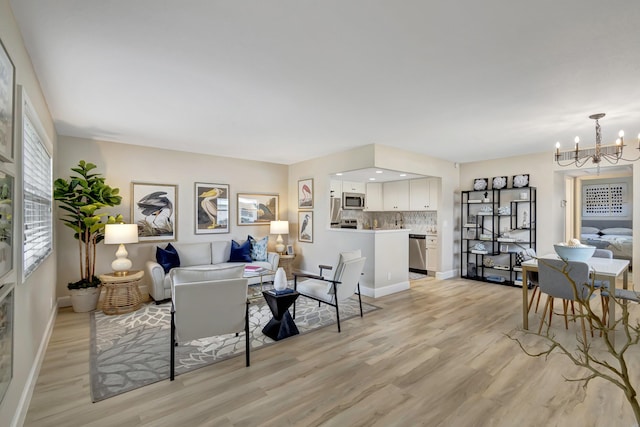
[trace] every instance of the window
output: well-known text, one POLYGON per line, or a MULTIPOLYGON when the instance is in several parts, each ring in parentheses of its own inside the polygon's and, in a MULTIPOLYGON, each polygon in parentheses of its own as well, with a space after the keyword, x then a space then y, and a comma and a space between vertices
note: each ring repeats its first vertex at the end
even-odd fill
POLYGON ((44 144, 39 120, 25 94, 22 101, 23 109, 23 204, 24 246, 23 279, 29 276, 44 260, 52 251, 53 242, 52 219, 52 165, 51 158, 44 144))

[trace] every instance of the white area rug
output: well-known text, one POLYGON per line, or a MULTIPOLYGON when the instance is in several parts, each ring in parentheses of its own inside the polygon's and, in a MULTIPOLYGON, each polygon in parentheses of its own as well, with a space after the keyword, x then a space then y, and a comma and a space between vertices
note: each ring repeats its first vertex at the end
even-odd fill
MULTIPOLYGON (((121 315, 109 316, 99 312, 91 312, 91 388, 92 400, 96 402, 149 384, 169 378, 170 348, 170 303, 159 304, 149 303, 134 312, 121 315)), ((200 368, 228 358, 244 354, 244 333, 237 336, 234 334, 193 341, 176 347, 176 375, 200 368)), ((301 296, 296 303, 296 317, 295 322, 301 334, 309 332, 335 323, 335 308, 322 304, 319 308, 317 302, 301 296)), ((251 351, 276 342, 262 334, 262 329, 273 316, 263 298, 250 305, 250 337, 251 351)), ((359 314, 358 301, 356 296, 340 305, 341 322, 359 314)), ((363 303, 363 313, 377 309, 377 307, 363 303)))

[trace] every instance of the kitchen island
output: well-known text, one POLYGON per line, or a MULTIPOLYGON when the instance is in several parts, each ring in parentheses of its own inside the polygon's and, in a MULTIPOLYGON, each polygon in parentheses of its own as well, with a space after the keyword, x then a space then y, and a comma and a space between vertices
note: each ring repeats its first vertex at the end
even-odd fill
POLYGON ((408 252, 408 235, 411 229, 351 229, 329 228, 332 240, 337 248, 345 248, 345 250, 361 249, 363 256, 367 258, 364 269, 364 274, 360 283, 361 291, 363 295, 376 298, 409 289, 408 252))

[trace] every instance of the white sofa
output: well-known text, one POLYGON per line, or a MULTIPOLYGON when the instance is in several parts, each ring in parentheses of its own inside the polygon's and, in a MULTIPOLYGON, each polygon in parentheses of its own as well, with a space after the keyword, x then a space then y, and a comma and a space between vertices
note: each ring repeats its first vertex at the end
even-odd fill
MULTIPOLYGON (((244 263, 229 262, 231 247, 231 241, 215 241, 199 243, 171 243, 177 252, 180 259, 180 268, 205 269, 213 269, 237 266, 244 263)), ((171 298, 172 281, 170 272, 166 273, 161 265, 155 261, 157 246, 153 245, 151 255, 152 261, 147 261, 145 267, 146 276, 149 284, 148 288, 150 297, 157 302, 171 298)), ((276 271, 279 263, 279 254, 272 252, 267 252, 267 261, 254 261, 245 265, 259 266, 269 270, 276 271)), ((260 276, 248 278, 248 284, 260 283, 260 276)), ((263 275, 262 281, 273 281, 273 275, 263 275)), ((164 244, 159 247, 167 246, 164 244)))

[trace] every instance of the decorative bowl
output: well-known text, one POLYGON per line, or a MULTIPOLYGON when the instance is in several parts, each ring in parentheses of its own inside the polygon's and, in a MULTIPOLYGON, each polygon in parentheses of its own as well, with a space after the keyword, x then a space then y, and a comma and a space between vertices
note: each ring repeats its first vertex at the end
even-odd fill
POLYGON ((596 248, 595 246, 581 245, 583 246, 569 246, 565 244, 554 244, 555 251, 559 257, 565 260, 570 261, 586 261, 593 256, 596 248))

